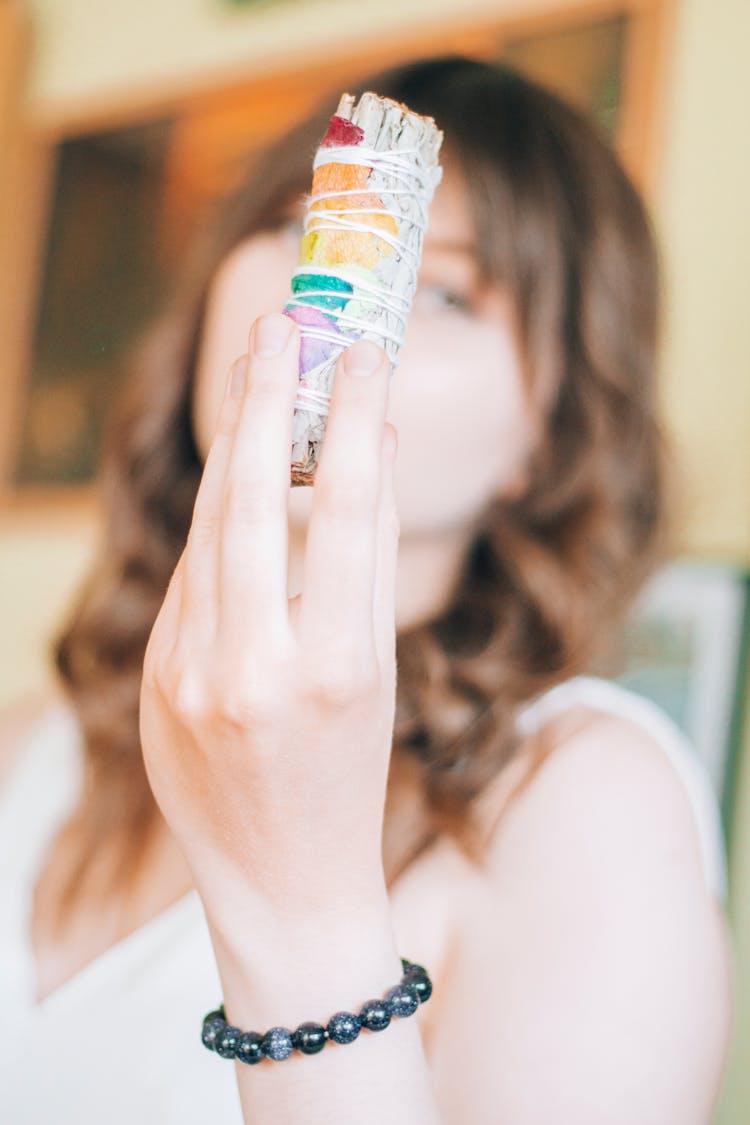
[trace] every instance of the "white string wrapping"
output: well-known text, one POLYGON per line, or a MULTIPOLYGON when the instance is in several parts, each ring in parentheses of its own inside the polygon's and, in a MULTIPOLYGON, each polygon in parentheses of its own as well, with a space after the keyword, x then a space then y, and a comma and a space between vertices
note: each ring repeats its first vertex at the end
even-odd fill
POLYGON ((316 444, 322 441, 330 406, 333 372, 340 354, 358 337, 372 338, 383 346, 395 370, 416 285, 429 204, 443 172, 436 162, 441 136, 430 119, 419 118, 400 105, 366 94, 349 118, 368 133, 367 125, 377 138, 381 122, 397 108, 397 127, 404 123, 399 136, 416 140, 415 123, 431 126, 432 166, 425 162, 425 143, 378 149, 369 144, 321 146, 316 153, 312 170, 331 164, 358 165, 372 170, 364 186, 309 194, 303 236, 325 232, 351 232, 372 236, 392 249, 372 271, 355 264, 299 265, 291 279, 305 277, 308 286, 289 297, 286 310, 309 309, 316 318, 329 318, 333 325, 298 322, 304 352, 306 341, 327 345, 325 359, 307 369, 300 368, 300 382, 294 408, 292 466, 304 466, 306 460, 312 472, 298 471, 298 483, 308 483, 316 465, 316 444), (332 287, 309 288, 310 278, 338 280, 353 291, 332 287), (382 214, 395 220, 397 235, 374 224, 373 217, 382 214), (347 197, 376 197, 383 205, 346 206, 347 197), (341 201, 341 207, 330 207, 330 200, 341 201))

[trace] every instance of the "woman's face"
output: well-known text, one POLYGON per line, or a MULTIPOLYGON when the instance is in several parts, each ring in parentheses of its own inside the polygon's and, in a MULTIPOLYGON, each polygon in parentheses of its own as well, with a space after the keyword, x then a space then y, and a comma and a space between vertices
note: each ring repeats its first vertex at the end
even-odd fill
MULTIPOLYGON (((454 532, 471 526, 493 496, 514 494, 523 487, 526 461, 536 439, 535 413, 524 385, 511 296, 502 285, 481 285, 468 198, 461 174, 447 165, 432 202, 417 286, 405 339, 390 386, 388 419, 399 431, 395 484, 402 540, 410 533, 454 532)), ((221 265, 211 287, 196 374, 193 415, 197 445, 205 460, 214 429, 228 369, 236 357, 246 352, 249 327, 259 314, 283 309, 289 295, 290 277, 298 262, 302 210, 286 227, 253 236, 236 247, 221 265)), ((290 489, 289 518, 292 525, 305 524, 311 508, 312 488, 290 489)))

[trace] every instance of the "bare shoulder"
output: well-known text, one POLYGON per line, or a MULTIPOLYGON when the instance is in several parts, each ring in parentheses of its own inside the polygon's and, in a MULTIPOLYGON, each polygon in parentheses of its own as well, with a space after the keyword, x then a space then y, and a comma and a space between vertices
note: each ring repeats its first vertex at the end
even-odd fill
POLYGON ((450 971, 445 975, 441 1017, 431 1045, 431 1059, 446 1122, 459 1121, 467 1089, 476 1102, 467 1115, 479 1125, 505 1120, 527 1125, 555 1120, 576 1121, 578 1125, 650 1125, 675 1120, 684 1125, 710 1125, 725 1063, 731 1018, 731 953, 723 911, 707 890, 695 816, 681 780, 662 749, 639 723, 579 708, 539 771, 505 810, 491 839, 483 878, 473 884, 471 909, 464 901, 450 971), (462 1041, 472 1043, 460 1089, 449 1080, 462 1041))
POLYGON ((551 840, 561 862, 574 857, 577 866, 584 857, 593 869, 613 871, 612 863, 622 862, 621 876, 637 870, 640 864, 663 863, 665 874, 699 893, 705 882, 698 824, 683 782, 663 749, 640 723, 622 717, 579 707, 564 717, 553 737, 555 746, 529 785, 510 803, 491 841, 490 862, 496 872, 505 869, 520 845, 529 858, 536 854, 548 861, 551 840))
POLYGON ((26 738, 34 724, 45 709, 60 699, 59 691, 53 686, 48 686, 18 698, 0 709, 0 790, 23 750, 26 738))

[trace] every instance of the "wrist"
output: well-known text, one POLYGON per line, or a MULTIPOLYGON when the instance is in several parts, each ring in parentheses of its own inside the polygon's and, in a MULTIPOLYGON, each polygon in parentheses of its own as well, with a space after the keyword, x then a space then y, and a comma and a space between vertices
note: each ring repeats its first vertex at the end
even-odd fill
POLYGON ((329 906, 315 915, 281 917, 276 913, 258 916, 219 925, 209 918, 209 926, 222 984, 223 997, 229 1019, 251 1026, 296 1023, 329 1016, 335 1011, 379 996, 402 976, 401 953, 408 958, 410 951, 398 951, 387 896, 384 902, 345 902, 333 911, 329 906))
POLYGON ((390 917, 390 902, 382 866, 366 874, 357 872, 356 879, 347 873, 346 878, 326 881, 325 885, 296 875, 274 879, 273 889, 259 888, 257 880, 243 871, 212 867, 210 871, 194 872, 195 882, 214 938, 230 953, 235 945, 244 948, 242 935, 252 931, 255 942, 275 947, 289 937, 296 943, 308 933, 315 934, 323 927, 330 932, 368 929, 376 920, 390 917))

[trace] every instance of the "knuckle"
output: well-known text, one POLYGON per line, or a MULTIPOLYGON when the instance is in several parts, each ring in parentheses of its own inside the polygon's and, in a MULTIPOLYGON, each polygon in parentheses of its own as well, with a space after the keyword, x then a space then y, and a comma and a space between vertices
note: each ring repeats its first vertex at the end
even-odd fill
POLYGON ((204 678, 196 668, 186 667, 165 675, 163 686, 171 701, 172 709, 179 720, 185 725, 197 724, 206 720, 210 713, 210 695, 204 678))
POLYGON ((251 524, 263 523, 276 513, 277 505, 276 500, 268 488, 263 488, 249 480, 239 480, 230 478, 226 484, 222 500, 222 508, 224 516, 228 520, 251 524))
POLYGON ((161 663, 151 662, 149 673, 155 683, 156 688, 168 703, 169 708, 184 727, 204 727, 209 725, 226 734, 230 734, 273 726, 285 712, 281 690, 266 677, 260 678, 242 677, 238 671, 223 675, 219 667, 209 671, 202 665, 190 662, 175 667, 174 662, 161 663))
POLYGON ((307 674, 307 692, 316 704, 326 709, 339 710, 348 708, 371 696, 377 691, 379 680, 376 667, 368 660, 358 664, 352 661, 333 662, 329 659, 318 663, 316 667, 307 674))
POLYGON ((277 721, 280 714, 280 708, 274 692, 243 687, 233 690, 223 691, 218 707, 218 718, 224 727, 237 731, 258 730, 271 726, 277 721))
POLYGON ((231 672, 221 675, 217 701, 218 717, 225 726, 233 729, 242 730, 263 728, 278 722, 284 711, 284 695, 280 677, 274 678, 266 671, 261 674, 246 666, 234 668, 231 672))
POLYGON ((276 370, 264 371, 261 365, 257 363, 251 368, 247 386, 247 397, 256 405, 263 409, 267 403, 272 404, 278 401, 280 394, 280 382, 276 376, 276 370))

